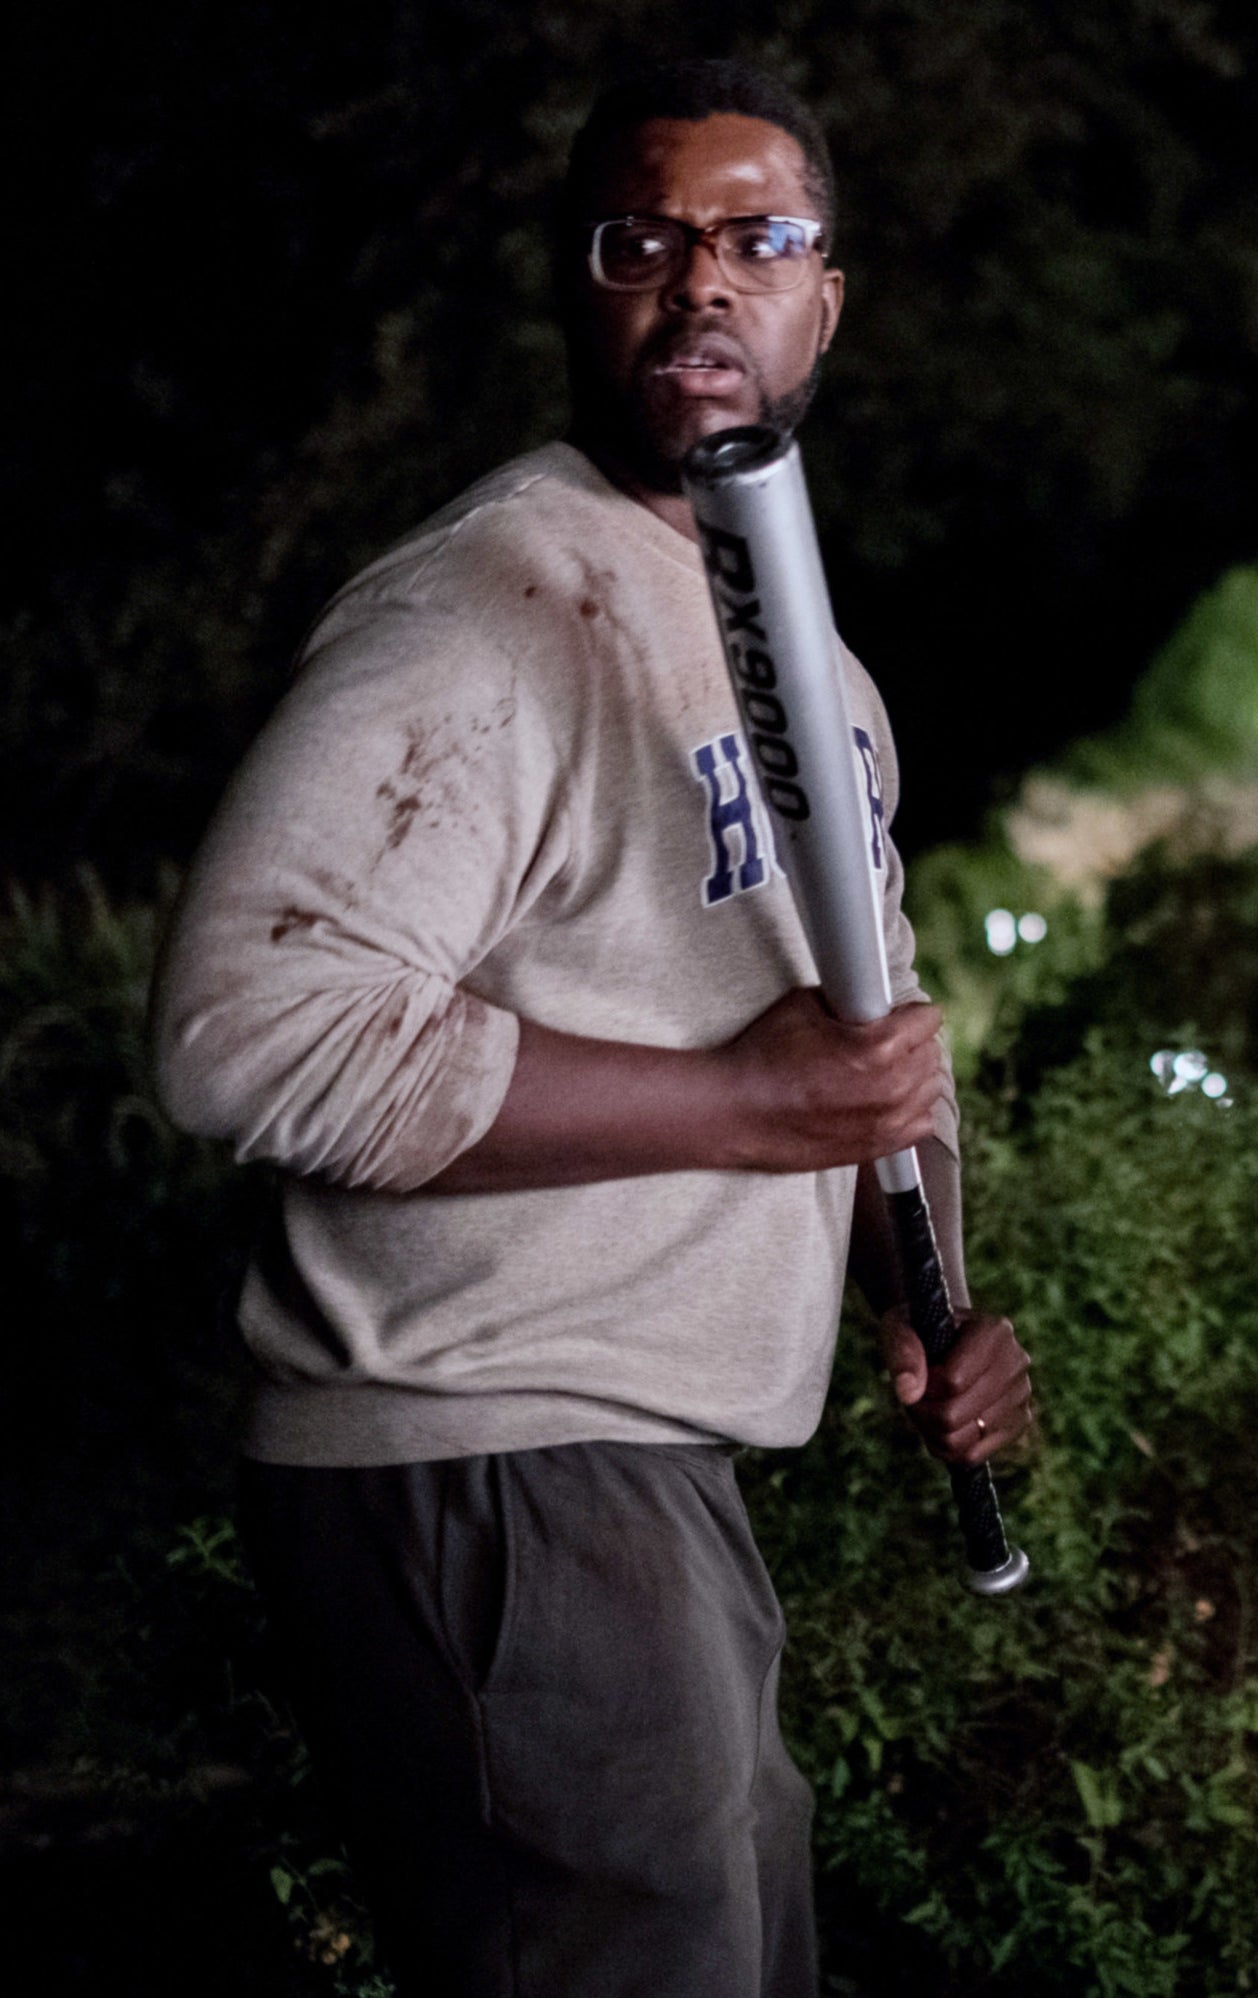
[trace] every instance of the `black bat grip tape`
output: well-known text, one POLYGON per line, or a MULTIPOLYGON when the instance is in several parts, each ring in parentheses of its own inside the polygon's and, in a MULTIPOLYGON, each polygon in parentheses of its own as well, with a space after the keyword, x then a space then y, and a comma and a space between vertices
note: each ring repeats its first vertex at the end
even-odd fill
MULTIPOLYGON (((923 1345, 929 1365, 939 1364, 955 1346, 959 1331, 951 1307, 927 1204, 920 1188, 885 1195, 896 1235, 906 1290, 908 1318, 923 1345)), ((1002 1593, 1019 1584, 1026 1572, 1025 1557, 1009 1548, 990 1471, 986 1464, 978 1466, 952 1465, 949 1470, 972 1585, 979 1593, 1002 1593)))

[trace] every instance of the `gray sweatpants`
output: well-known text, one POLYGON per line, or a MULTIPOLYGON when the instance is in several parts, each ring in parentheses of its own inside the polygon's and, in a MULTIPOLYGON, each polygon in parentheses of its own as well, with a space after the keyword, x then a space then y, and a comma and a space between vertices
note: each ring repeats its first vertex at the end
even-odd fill
POLYGON ((718 1448, 597 1443, 372 1470, 243 1466, 242 1520, 304 1731, 341 1814, 348 1844, 403 1998, 814 1998, 817 1989, 809 1864, 810 1793, 780 1739, 775 1703, 784 1622, 741 1504, 730 1455, 718 1448))

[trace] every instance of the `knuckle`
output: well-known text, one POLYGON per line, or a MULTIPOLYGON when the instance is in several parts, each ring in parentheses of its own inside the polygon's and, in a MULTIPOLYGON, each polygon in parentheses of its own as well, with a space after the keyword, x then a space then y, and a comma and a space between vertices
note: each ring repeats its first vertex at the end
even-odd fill
POLYGON ((954 1348, 953 1352, 935 1366, 933 1370, 937 1386, 943 1390, 950 1396, 959 1394, 962 1390, 963 1380, 957 1349, 954 1348))

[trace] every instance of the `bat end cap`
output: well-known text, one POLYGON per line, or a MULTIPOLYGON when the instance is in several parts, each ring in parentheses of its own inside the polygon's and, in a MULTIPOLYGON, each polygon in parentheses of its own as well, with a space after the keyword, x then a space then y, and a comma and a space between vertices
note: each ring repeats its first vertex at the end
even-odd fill
POLYGON ((1021 1587, 1029 1573, 1030 1566, 1027 1556, 1019 1548, 1014 1548, 1006 1561, 997 1568, 983 1571, 971 1570, 967 1572, 967 1584, 974 1593, 985 1596, 998 1596, 1007 1594, 1021 1587))

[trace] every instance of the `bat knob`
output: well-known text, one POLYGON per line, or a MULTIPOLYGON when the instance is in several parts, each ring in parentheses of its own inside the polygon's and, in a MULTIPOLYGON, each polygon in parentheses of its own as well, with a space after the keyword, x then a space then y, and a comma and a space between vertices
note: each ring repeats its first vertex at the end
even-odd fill
POLYGON ((986 1596, 996 1596, 1008 1594, 1021 1586, 1029 1573, 1030 1562, 1021 1549, 1014 1548, 1005 1562, 993 1570, 967 1570, 967 1584, 974 1593, 986 1596))

